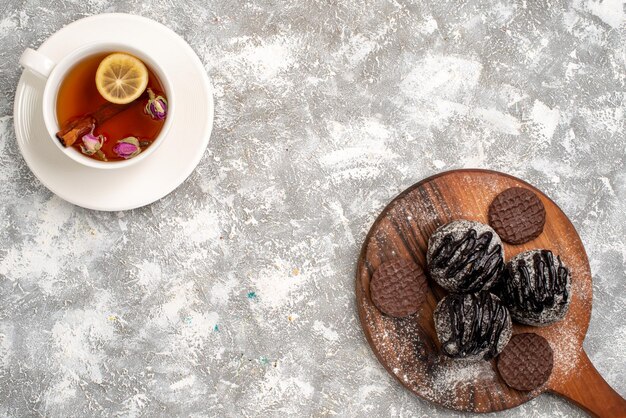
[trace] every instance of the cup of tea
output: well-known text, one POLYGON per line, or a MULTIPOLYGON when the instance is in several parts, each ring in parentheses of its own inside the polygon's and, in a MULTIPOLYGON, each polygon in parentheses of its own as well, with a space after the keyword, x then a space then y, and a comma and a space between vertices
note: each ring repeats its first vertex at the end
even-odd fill
POLYGON ((68 54, 56 62, 40 52, 29 48, 20 57, 20 65, 46 80, 43 94, 42 107, 44 121, 50 138, 59 150, 76 162, 93 168, 110 169, 127 167, 149 158, 164 140, 171 126, 176 102, 170 80, 162 68, 150 57, 131 45, 120 43, 97 42, 87 45, 68 54))

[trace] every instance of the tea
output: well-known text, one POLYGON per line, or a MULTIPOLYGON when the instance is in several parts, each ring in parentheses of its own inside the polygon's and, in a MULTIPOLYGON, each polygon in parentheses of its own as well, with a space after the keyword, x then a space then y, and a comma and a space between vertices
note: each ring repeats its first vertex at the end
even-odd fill
POLYGON ((148 66, 148 81, 146 90, 140 97, 128 104, 115 104, 108 101, 100 94, 96 85, 96 73, 100 64, 110 53, 101 53, 85 58, 74 66, 67 74, 58 91, 56 105, 57 120, 61 130, 57 136, 65 146, 72 146, 82 153, 94 159, 108 161, 120 161, 136 155, 125 153, 124 146, 133 147, 127 142, 138 143, 138 152, 145 150, 156 139, 164 124, 166 113, 154 115, 154 99, 161 99, 166 106, 164 88, 152 70, 148 66), (67 137, 73 137, 67 142, 67 137), (90 149, 90 144, 96 147, 90 149))

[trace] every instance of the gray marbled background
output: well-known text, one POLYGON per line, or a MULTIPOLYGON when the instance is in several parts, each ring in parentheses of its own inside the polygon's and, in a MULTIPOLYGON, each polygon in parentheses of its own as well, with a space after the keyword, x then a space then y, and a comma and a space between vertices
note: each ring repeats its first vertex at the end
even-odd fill
MULTIPOLYGON (((387 0, 215 1, 2 0, 0 16, 0 416, 328 416, 460 416, 411 396, 377 363, 360 330, 353 295, 356 258, 368 228, 384 205, 404 188, 438 171, 461 167, 486 167, 514 174, 545 190, 571 217, 587 248, 594 277, 594 309, 585 347, 597 368, 622 396, 626 396, 626 217, 626 183, 624 123, 626 32, 624 5, 621 0, 404 2, 387 0), (178 190, 151 206, 123 213, 98 213, 75 207, 54 196, 33 177, 17 150, 12 123, 13 97, 20 73, 17 60, 24 47, 37 46, 65 24, 88 15, 112 11, 136 13, 159 21, 181 34, 201 57, 216 89, 216 121, 210 146, 196 171, 178 190)), ((563 400, 546 395, 500 416, 583 416, 563 400)))

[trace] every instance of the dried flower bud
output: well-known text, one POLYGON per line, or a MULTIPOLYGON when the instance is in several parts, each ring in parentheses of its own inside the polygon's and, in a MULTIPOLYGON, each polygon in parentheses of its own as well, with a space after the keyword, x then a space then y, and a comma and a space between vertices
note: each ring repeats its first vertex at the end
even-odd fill
POLYGON ((95 129, 95 124, 92 124, 92 127, 90 133, 83 135, 81 139, 83 144, 80 144, 81 151, 85 154, 90 156, 96 154, 101 148, 106 138, 102 135, 96 136, 93 133, 95 129))
POLYGON ((152 119, 161 121, 165 119, 167 115, 167 111, 168 107, 167 105, 167 101, 164 97, 160 96, 155 96, 154 92, 148 87, 149 100, 144 109, 144 112, 149 115, 152 119))
POLYGON ((117 144, 113 147, 113 151, 120 157, 125 159, 129 159, 134 157, 139 154, 141 150, 138 139, 134 137, 128 137, 118 141, 117 144))

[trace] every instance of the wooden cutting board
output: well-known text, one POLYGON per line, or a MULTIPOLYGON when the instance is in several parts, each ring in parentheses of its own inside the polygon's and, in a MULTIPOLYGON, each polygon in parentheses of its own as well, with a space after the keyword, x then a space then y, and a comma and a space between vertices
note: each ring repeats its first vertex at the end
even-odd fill
POLYGON ((357 305, 363 330, 370 345, 382 365, 407 388, 421 397, 451 409, 475 412, 493 412, 515 407, 547 391, 563 395, 593 415, 604 417, 626 417, 626 402, 600 376, 589 360, 582 347, 591 315, 592 297, 592 278, 585 249, 573 225, 557 205, 536 188, 512 176, 492 171, 473 169, 445 172, 421 181, 399 195, 384 209, 371 228, 364 243, 358 262, 356 282, 357 305), (570 269, 572 278, 571 303, 566 317, 561 321, 546 327, 533 327, 514 324, 514 333, 535 332, 546 338, 554 349, 554 368, 547 385, 531 392, 522 392, 509 388, 496 372, 495 361, 464 362, 452 360, 440 354, 440 345, 434 329, 433 312, 437 302, 448 293, 430 279, 427 301, 415 315, 400 320, 385 316, 372 304, 369 293, 369 284, 372 274, 382 262, 398 257, 411 259, 425 268, 428 239, 437 227, 456 219, 467 219, 486 223, 489 204, 498 193, 515 186, 527 188, 535 192, 546 206, 547 218, 543 233, 534 240, 522 245, 504 244, 506 260, 523 251, 545 247, 560 256, 570 269))

